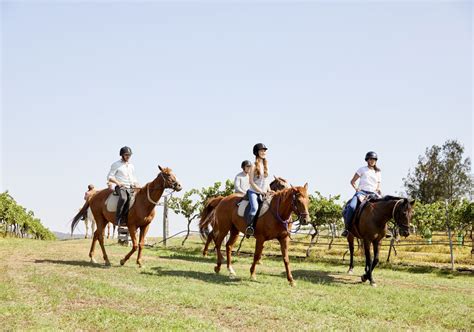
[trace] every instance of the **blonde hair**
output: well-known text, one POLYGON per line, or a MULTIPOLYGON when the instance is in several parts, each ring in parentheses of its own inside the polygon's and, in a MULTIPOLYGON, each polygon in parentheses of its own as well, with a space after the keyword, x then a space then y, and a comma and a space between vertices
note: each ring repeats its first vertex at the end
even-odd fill
POLYGON ((254 171, 257 178, 259 178, 261 177, 260 170, 260 164, 263 160, 264 172, 264 176, 265 178, 268 177, 268 163, 266 159, 263 159, 257 156, 256 158, 255 165, 255 171, 254 171))

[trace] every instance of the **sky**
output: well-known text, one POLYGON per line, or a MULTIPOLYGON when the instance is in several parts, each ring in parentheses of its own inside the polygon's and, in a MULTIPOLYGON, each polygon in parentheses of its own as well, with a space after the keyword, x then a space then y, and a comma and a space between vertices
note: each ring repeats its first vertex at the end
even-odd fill
MULTIPOLYGON (((243 159, 252 159, 252 146, 260 141, 267 144, 270 173, 286 178, 294 185, 309 183, 310 190, 347 199, 354 193, 349 182, 357 168, 363 166, 365 153, 370 150, 377 151, 382 172, 382 189, 385 194, 396 194, 403 190, 403 178, 428 146, 457 138, 465 147, 467 156, 472 157, 473 142, 472 91, 472 2, 409 1, 389 2, 384 1, 254 2, 247 1, 97 2, 15 2, 1 1, 1 145, 0 191, 7 190, 21 204, 34 212, 50 230, 68 232, 71 219, 83 203, 83 195, 89 182, 103 189, 110 165, 117 160, 120 146, 131 146, 134 153, 132 158, 140 183, 151 181, 158 173, 158 165, 172 167, 186 190, 203 187, 235 176, 243 159)), ((170 213, 170 234, 186 229, 185 219, 170 213)), ((161 234, 161 207, 148 233, 154 237, 161 234)))

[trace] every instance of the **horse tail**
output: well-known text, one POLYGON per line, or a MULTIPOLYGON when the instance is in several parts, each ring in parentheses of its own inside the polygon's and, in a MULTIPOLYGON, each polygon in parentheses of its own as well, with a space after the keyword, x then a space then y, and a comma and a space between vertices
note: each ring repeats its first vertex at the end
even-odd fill
POLYGON ((210 223, 214 224, 215 214, 215 209, 224 197, 223 196, 219 196, 210 199, 207 201, 202 212, 201 212, 199 225, 199 229, 202 236, 203 236, 206 240, 210 232, 209 227, 210 223))
POLYGON ((86 219, 87 217, 89 205, 89 200, 87 200, 83 207, 81 209, 74 217, 71 224, 71 237, 73 234, 74 230, 81 219, 86 219))

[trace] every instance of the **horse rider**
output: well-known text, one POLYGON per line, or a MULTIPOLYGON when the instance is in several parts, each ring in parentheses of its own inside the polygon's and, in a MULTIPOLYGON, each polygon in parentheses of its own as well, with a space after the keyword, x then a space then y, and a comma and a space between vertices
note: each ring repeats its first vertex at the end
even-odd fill
POLYGON ((364 166, 358 169, 350 182, 352 187, 355 189, 356 193, 346 206, 344 213, 344 218, 345 228, 341 236, 347 237, 350 229, 353 217, 357 207, 358 200, 363 200, 369 196, 381 197, 381 170, 377 165, 378 157, 376 153, 370 150, 365 156, 365 160, 368 166, 364 166), (358 186, 356 183, 359 179, 358 186))
POLYGON ((262 201, 262 196, 264 197, 271 192, 269 185, 268 176, 269 173, 268 168, 268 162, 266 156, 266 151, 269 149, 262 143, 254 144, 253 153, 255 156, 255 163, 251 167, 249 174, 249 181, 250 187, 248 191, 247 190, 250 205, 250 209, 247 222, 246 236, 249 237, 254 234, 254 221, 257 217, 257 213, 259 208, 259 200, 262 201))
POLYGON ((132 151, 130 147, 125 146, 120 149, 121 159, 113 163, 107 177, 108 182, 115 184, 115 191, 119 197, 116 212, 116 221, 118 227, 124 220, 123 216, 124 208, 126 208, 125 203, 128 203, 133 193, 133 189, 139 187, 135 172, 134 166, 130 162, 132 151))
POLYGON ((246 160, 241 163, 242 172, 238 173, 235 177, 234 184, 234 189, 235 193, 237 193, 245 195, 250 188, 249 178, 249 174, 251 170, 252 164, 249 160, 246 160))
POLYGON ((84 196, 84 200, 86 200, 86 201, 96 193, 96 190, 94 185, 93 184, 89 184, 88 187, 88 191, 85 192, 84 196))

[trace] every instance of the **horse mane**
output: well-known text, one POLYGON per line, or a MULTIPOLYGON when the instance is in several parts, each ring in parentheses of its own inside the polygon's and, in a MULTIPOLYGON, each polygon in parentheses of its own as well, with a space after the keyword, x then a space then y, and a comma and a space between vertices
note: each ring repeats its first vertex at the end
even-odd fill
POLYGON ((389 195, 387 195, 380 198, 375 198, 370 200, 370 202, 386 202, 396 200, 407 200, 407 198, 395 196, 389 195))

